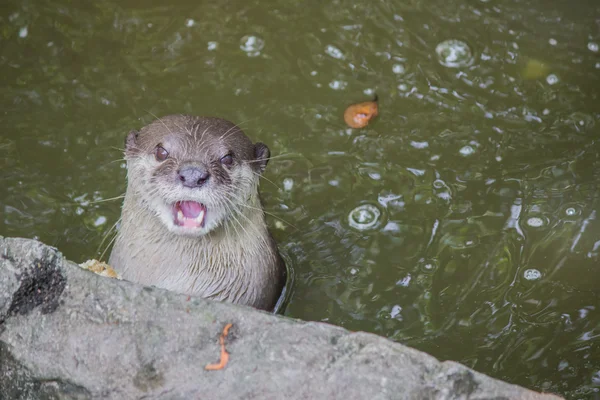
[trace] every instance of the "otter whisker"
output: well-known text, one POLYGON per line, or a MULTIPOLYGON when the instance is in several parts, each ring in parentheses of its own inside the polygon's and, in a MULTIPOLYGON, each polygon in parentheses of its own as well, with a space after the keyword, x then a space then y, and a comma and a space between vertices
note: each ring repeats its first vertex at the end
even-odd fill
POLYGON ((284 157, 296 156, 300 157, 298 154, 294 153, 286 153, 275 156, 267 157, 254 160, 248 160, 244 162, 249 163, 263 162, 266 160, 268 161, 274 159, 276 159, 284 157))
POLYGON ((230 135, 239 131, 239 127, 234 125, 235 126, 230 127, 225 133, 221 135, 220 139, 223 140, 227 138, 228 134, 230 135))
POLYGON ((197 135, 200 127, 200 124, 199 123, 195 123, 194 128, 194 133, 193 135, 195 139, 197 139, 197 135))
POLYGON ((242 211, 238 206, 243 205, 245 204, 235 202, 232 200, 238 200, 240 199, 233 194, 227 195, 227 193, 224 193, 224 195, 222 199, 228 202, 231 206, 230 210, 234 211, 247 220, 251 229, 255 230, 255 234, 257 231, 257 229, 252 222, 242 211))
MULTIPOLYGON (((105 255, 108 250, 113 244, 117 238, 119 236, 115 234, 99 257, 100 262, 104 259, 105 255)), ((113 224, 106 236, 107 237, 113 229, 117 230, 116 229, 117 224, 122 220, 120 218, 118 221, 113 224)), ((99 252, 100 248, 104 242, 104 238, 98 249, 99 252)))
POLYGON ((241 133, 241 129, 240 126, 250 121, 258 119, 259 118, 250 118, 250 119, 243 121, 242 122, 235 125, 228 129, 220 138, 222 140, 226 138, 228 134, 231 135, 231 134, 240 131, 241 133), (237 131, 234 131, 234 129, 237 129, 237 131))
POLYGON ((261 174, 254 171, 251 171, 251 172, 259 177, 259 179, 263 179, 270 183, 277 188, 277 189, 282 190, 276 183, 271 180, 267 178, 261 174))
MULTIPOLYGON (((116 228, 119 223, 122 219, 120 217, 108 230, 103 237, 103 238, 96 251, 96 254, 100 252, 107 238, 114 232, 116 233, 116 228)), ((110 244, 105 248, 105 249, 102 254, 103 254, 110 245, 110 244)), ((112 242, 116 236, 116 235, 111 240, 111 244, 112 242)))
MULTIPOLYGON (((245 218, 249 223, 249 227, 253 230, 256 235, 261 238, 261 244, 266 247, 268 247, 267 239, 262 235, 260 233, 258 230, 249 218, 243 213, 241 209, 234 207, 235 212, 236 212, 241 216, 245 218)), ((234 204, 231 199, 227 198, 229 197, 224 197, 225 200, 229 202, 233 205, 234 204)), ((235 205, 240 205, 244 206, 244 204, 238 203, 235 205)))
POLYGON ((111 198, 98 200, 91 201, 88 203, 92 204, 96 204, 106 202, 113 201, 125 198, 125 194, 121 194, 123 195, 116 196, 111 198))
POLYGON ((148 110, 143 110, 145 111, 152 116, 158 121, 162 123, 162 124, 169 132, 169 133, 173 134, 173 133, 170 128, 166 125, 162 119, 158 117, 150 111, 148 110))
MULTIPOLYGON (((248 234, 247 230, 244 227, 241 223, 237 218, 235 215, 235 214, 231 208, 228 208, 229 211, 231 216, 234 220, 244 232, 244 233, 248 234)), ((236 234, 239 235, 239 234, 237 231, 237 227, 236 229, 236 234)))
POLYGON ((268 212, 265 210, 261 208, 251 206, 247 204, 241 203, 237 203, 241 206, 252 209, 259 210, 261 211, 267 215, 271 216, 292 227, 297 230, 300 230, 296 226, 287 221, 272 213, 268 212))
POLYGON ((126 158, 123 158, 119 159, 113 160, 108 163, 103 165, 104 166, 110 165, 116 163, 126 162, 127 160, 126 158))

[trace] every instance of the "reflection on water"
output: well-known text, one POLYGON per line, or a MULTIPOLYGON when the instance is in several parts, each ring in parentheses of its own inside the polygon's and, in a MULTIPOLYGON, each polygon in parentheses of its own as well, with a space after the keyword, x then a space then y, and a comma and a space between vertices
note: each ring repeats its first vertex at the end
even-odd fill
POLYGON ((597 214, 600 171, 598 140, 600 69, 600 6, 593 1, 534 0, 330 1, 315 7, 293 1, 200 3, 183 0, 151 6, 137 2, 72 3, 60 1, 9 1, 0 12, 2 35, 0 58, 3 133, 0 137, 0 231, 1 235, 35 237, 61 248, 69 258, 82 260, 93 257, 120 213, 120 199, 107 202, 125 191, 125 173, 119 149, 127 132, 161 115, 179 112, 221 116, 237 122, 251 137, 269 144, 273 154, 262 189, 268 212, 290 224, 271 219, 278 242, 295 266, 296 281, 287 315, 379 333, 442 358, 457 360, 491 375, 539 390, 556 392, 575 399, 600 391, 600 299, 599 292, 600 222, 597 214), (363 129, 350 129, 343 122, 343 111, 349 104, 371 100, 376 92, 379 98, 380 116, 363 129))

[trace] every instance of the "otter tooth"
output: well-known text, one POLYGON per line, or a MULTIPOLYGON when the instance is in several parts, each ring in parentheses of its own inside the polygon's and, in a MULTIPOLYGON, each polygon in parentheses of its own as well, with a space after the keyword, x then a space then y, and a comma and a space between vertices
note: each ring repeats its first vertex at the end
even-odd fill
POLYGON ((182 220, 186 218, 184 216, 182 210, 178 210, 177 216, 179 220, 182 220))

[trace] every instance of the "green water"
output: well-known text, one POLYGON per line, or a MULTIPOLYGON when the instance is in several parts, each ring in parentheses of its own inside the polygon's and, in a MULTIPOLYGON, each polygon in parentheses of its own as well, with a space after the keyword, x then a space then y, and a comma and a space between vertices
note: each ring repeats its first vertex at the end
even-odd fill
POLYGON ((299 1, 206 1, 174 0, 163 4, 134 1, 69 2, 65 0, 9 1, 0 6, 0 88, 2 92, 0 148, 0 235, 34 237, 60 248, 69 258, 80 261, 97 255, 103 238, 119 217, 120 201, 100 201, 121 195, 125 188, 125 172, 120 149, 128 131, 150 122, 156 114, 185 113, 220 116, 238 123, 254 139, 267 143, 276 157, 269 164, 262 190, 267 211, 288 224, 269 219, 282 250, 292 262, 296 279, 287 315, 377 333, 445 359, 456 360, 486 374, 537 390, 559 393, 569 398, 597 398, 600 390, 600 156, 598 146, 600 114, 600 4, 594 1, 416 0, 303 2, 299 1), (372 99, 376 92, 380 101, 380 114, 367 128, 353 131, 344 125, 342 115, 347 104, 372 99), (359 230, 349 225, 348 213, 364 203, 378 208, 381 217, 370 230, 359 230), (447 49, 436 52, 437 45, 453 38, 473 55, 455 60, 447 49))

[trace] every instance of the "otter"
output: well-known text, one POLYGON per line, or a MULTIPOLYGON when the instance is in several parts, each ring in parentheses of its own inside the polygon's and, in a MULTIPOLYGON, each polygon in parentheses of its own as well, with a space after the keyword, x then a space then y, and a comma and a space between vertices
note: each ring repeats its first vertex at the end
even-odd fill
POLYGON ((275 242, 268 229, 259 195, 259 179, 266 167, 270 156, 269 148, 263 143, 253 143, 238 126, 224 119, 183 115, 170 115, 156 120, 139 131, 131 131, 126 138, 125 157, 127 164, 127 187, 121 214, 121 223, 108 263, 123 275, 124 279, 148 286, 154 286, 186 294, 246 305, 265 310, 273 310, 285 284, 286 269, 275 242))

